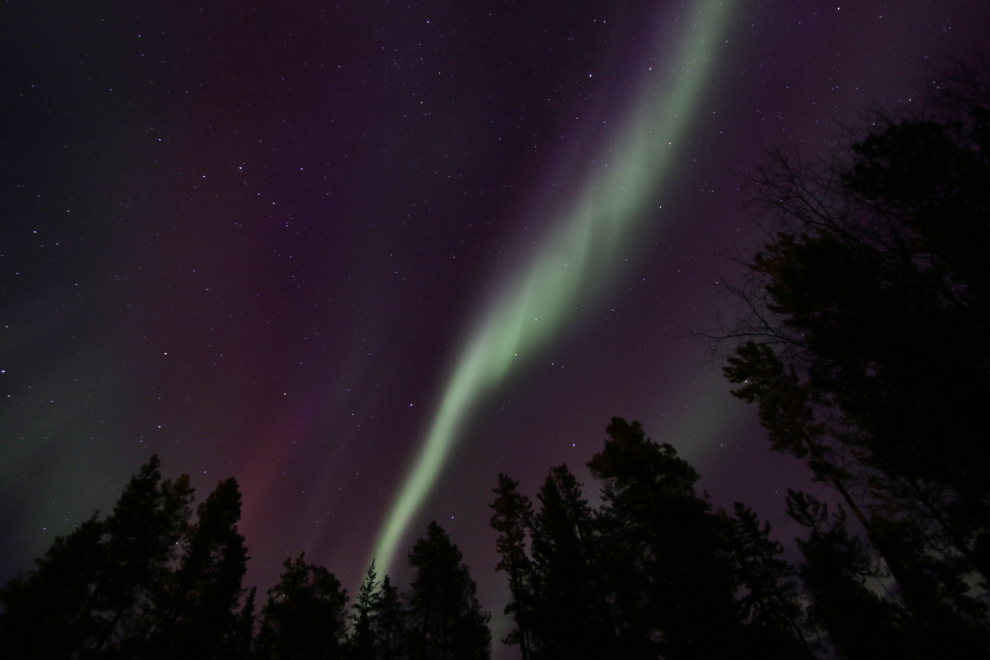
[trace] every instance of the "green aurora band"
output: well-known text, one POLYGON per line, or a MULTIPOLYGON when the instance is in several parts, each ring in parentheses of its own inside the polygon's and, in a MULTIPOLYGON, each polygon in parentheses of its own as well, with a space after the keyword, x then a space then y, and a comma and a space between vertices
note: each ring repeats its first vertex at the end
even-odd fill
POLYGON ((537 348, 547 345, 591 281, 606 281, 614 267, 610 262, 618 248, 645 219, 662 184, 672 171, 676 142, 684 135, 688 119, 698 100, 723 30, 730 0, 719 2, 696 2, 689 11, 690 32, 684 36, 676 64, 666 85, 647 84, 617 140, 607 169, 587 174, 574 210, 556 222, 539 253, 531 259, 523 279, 508 288, 478 326, 456 366, 425 439, 391 507, 373 552, 380 574, 388 573, 411 521, 425 501, 455 443, 459 430, 480 396, 497 387, 522 356, 531 356, 537 348))

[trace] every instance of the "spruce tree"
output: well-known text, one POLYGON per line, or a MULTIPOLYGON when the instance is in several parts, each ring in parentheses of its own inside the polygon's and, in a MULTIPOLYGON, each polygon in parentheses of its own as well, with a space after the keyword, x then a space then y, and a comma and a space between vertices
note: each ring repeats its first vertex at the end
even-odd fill
POLYGON ((372 629, 377 660, 398 660, 403 657, 404 646, 408 636, 406 626, 406 613, 397 589, 386 574, 383 580, 377 597, 374 604, 372 619, 372 629))
POLYGON ((374 621, 379 595, 379 589, 374 559, 367 571, 349 616, 351 623, 351 629, 348 637, 349 657, 355 660, 374 660, 377 656, 374 631, 374 621))
POLYGON ((243 605, 237 614, 232 628, 228 630, 220 657, 224 660, 247 660, 253 656, 256 616, 255 612, 256 604, 256 587, 252 587, 248 592, 243 605))

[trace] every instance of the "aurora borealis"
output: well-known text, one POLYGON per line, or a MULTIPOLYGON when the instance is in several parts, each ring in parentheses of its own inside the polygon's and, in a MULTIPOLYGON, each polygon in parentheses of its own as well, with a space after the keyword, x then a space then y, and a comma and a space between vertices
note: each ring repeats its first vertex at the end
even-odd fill
POLYGON ((486 508, 499 471, 510 473, 532 494, 548 468, 565 460, 576 472, 599 446, 611 415, 640 420, 652 438, 669 442, 699 469, 715 502, 743 499, 788 537, 782 490, 808 479, 798 462, 771 453, 753 411, 737 402, 691 330, 712 328, 720 308, 726 248, 760 238, 742 209, 741 180, 769 145, 796 142, 809 151, 826 146, 870 102, 912 103, 926 62, 981 46, 990 8, 979 1, 834 4, 738 0, 669 2, 320 2, 195 4, 171 3, 9 3, 3 6, 0 279, 0 578, 7 579, 95 509, 108 510, 127 477, 154 452, 160 455, 166 476, 189 472, 201 498, 221 478, 236 476, 244 494, 250 584, 269 587, 284 557, 301 552, 335 572, 352 592, 373 553, 403 582, 403 554, 431 519, 440 522, 464 552, 484 606, 499 614, 504 597, 486 508))
POLYGON ((462 422, 481 393, 497 387, 516 362, 524 362, 529 354, 539 354, 565 320, 572 305, 597 277, 608 280, 608 268, 625 234, 646 216, 645 206, 654 199, 674 159, 673 141, 680 139, 700 93, 720 35, 720 21, 730 2, 695 3, 687 16, 694 23, 685 36, 668 80, 658 84, 651 80, 624 124, 612 159, 612 170, 590 172, 579 192, 573 210, 552 226, 518 283, 486 313, 478 331, 471 337, 436 411, 425 442, 390 511, 375 550, 384 572, 389 569, 409 522, 427 496, 460 430, 462 422))

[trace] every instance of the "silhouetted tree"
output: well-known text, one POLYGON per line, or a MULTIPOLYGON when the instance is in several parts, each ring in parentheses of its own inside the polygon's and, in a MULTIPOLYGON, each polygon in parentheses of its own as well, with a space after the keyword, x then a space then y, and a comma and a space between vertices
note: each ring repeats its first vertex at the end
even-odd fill
POLYGON ((286 559, 279 583, 268 591, 268 599, 262 610, 257 656, 277 660, 315 659, 326 660, 343 657, 346 626, 346 592, 334 575, 325 568, 304 563, 304 553, 295 559, 286 559))
POLYGON ((616 648, 616 638, 603 572, 598 562, 594 515, 581 493, 581 487, 566 464, 551 469, 538 494, 541 506, 534 517, 531 529, 533 578, 532 647, 534 658, 603 657, 616 648))
POLYGON ((809 591, 812 603, 809 612, 811 622, 826 631, 839 652, 850 660, 870 658, 910 658, 927 656, 915 647, 907 610, 880 594, 881 581, 888 576, 881 563, 869 554, 863 543, 847 531, 845 513, 840 507, 837 513, 830 516, 827 505, 802 492, 789 491, 787 502, 789 515, 809 531, 807 539, 798 539, 798 547, 806 559, 800 568, 800 576, 809 591))
POLYGON ((491 527, 500 533, 495 546, 501 557, 495 570, 507 572, 511 597, 503 613, 512 615, 515 626, 502 642, 520 647, 523 660, 530 660, 530 631, 532 616, 533 598, 532 593, 533 567, 526 550, 526 532, 532 525, 532 507, 529 499, 517 492, 518 482, 503 474, 499 474, 499 486, 492 491, 498 496, 490 506, 494 511, 490 521, 491 527))
POLYGON ((774 448, 807 459, 817 478, 834 486, 882 556, 918 629, 924 631, 932 649, 957 645, 988 654, 986 604, 972 597, 973 581, 990 588, 990 445, 986 431, 990 426, 990 351, 982 337, 990 315, 990 263, 983 250, 990 233, 990 70, 984 62, 935 79, 922 110, 893 116, 878 108, 868 113, 866 126, 831 155, 809 159, 781 149, 754 180, 753 206, 771 241, 744 262, 748 271, 734 289, 747 309, 723 337, 734 341, 725 371, 738 398, 759 404, 761 422, 768 428, 774 448))
POLYGON ((349 616, 351 623, 351 629, 348 637, 349 657, 358 660, 374 660, 377 656, 374 631, 373 627, 376 607, 379 596, 379 588, 375 566, 375 561, 373 560, 363 580, 349 616))
POLYGON ((397 588, 391 584, 389 576, 385 575, 374 604, 372 620, 372 629, 374 640, 374 645, 378 660, 397 660, 402 657, 403 645, 408 636, 406 630, 406 613, 403 607, 397 588))
POLYGON ((5 611, 0 614, 0 648, 13 656, 29 658, 68 657, 73 652, 95 642, 99 630, 88 609, 93 587, 98 581, 106 562, 105 548, 100 542, 105 533, 105 523, 95 514, 66 537, 57 537, 51 547, 42 558, 35 560, 37 569, 13 579, 0 590, 0 599, 5 611))
POLYGON ((813 657, 814 653, 807 639, 803 623, 804 614, 798 598, 798 586, 794 579, 796 570, 780 557, 784 551, 781 543, 770 538, 769 521, 761 525, 756 513, 739 502, 734 502, 734 516, 723 518, 728 534, 728 543, 738 591, 737 600, 743 620, 747 625, 755 647, 760 648, 762 657, 813 657))
POLYGON ((236 607, 242 592, 241 583, 246 570, 247 550, 237 528, 241 513, 241 497, 236 479, 231 478, 220 482, 214 491, 197 507, 197 520, 188 531, 180 564, 170 580, 168 595, 155 614, 157 625, 151 636, 150 654, 163 657, 212 658, 219 656, 225 639, 235 626, 237 619, 236 607))
POLYGON ((623 651, 626 657, 721 658, 742 651, 746 640, 734 597, 733 576, 719 531, 719 523, 706 500, 697 496, 694 487, 700 475, 667 444, 657 444, 647 438, 640 424, 613 417, 603 449, 587 463, 593 475, 601 481, 602 505, 601 516, 608 573, 614 584, 623 651))
POLYGON ((255 612, 256 604, 256 588, 252 587, 248 592, 243 605, 237 614, 232 627, 227 633, 226 640, 220 657, 226 660, 246 660, 253 656, 254 644, 254 638, 256 618, 255 612))
POLYGON ((165 594, 178 544, 187 531, 192 491, 187 477, 162 481, 157 457, 153 456, 126 485, 110 517, 100 522, 97 513, 66 538, 58 538, 34 571, 13 580, 0 591, 0 600, 5 608, 0 624, 0 642, 7 648, 19 649, 25 657, 58 657, 78 653, 92 655, 140 646, 146 623, 165 594))
POLYGON ((488 625, 489 615, 481 610, 475 596, 476 585, 469 575, 468 567, 462 563, 462 554, 436 522, 430 522, 426 536, 418 540, 409 554, 410 565, 416 570, 407 599, 407 612, 409 643, 409 656, 418 660, 487 660, 491 654, 491 635, 488 625))
POLYGON ((496 545, 503 559, 498 568, 509 574, 515 620, 527 623, 529 654, 535 659, 619 657, 685 659, 744 657, 781 658, 812 657, 793 569, 781 559, 782 545, 770 538, 769 522, 761 525, 754 512, 738 503, 732 516, 716 510, 694 490, 700 475, 667 444, 658 444, 647 438, 640 424, 613 417, 603 449, 587 463, 592 475, 599 481, 602 504, 596 512, 582 496, 580 485, 564 464, 551 470, 538 493, 541 508, 534 513, 515 480, 500 474, 491 526, 500 533, 496 545), (531 537, 531 555, 526 555, 525 532, 531 537), (511 570, 518 570, 514 587, 511 570))

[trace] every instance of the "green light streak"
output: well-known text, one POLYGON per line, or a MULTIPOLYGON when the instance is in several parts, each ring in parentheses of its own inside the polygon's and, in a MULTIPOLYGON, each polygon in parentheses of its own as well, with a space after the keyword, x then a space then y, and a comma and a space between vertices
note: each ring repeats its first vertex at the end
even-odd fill
POLYGON ((533 258, 521 283, 507 290, 482 321, 457 364, 426 437, 380 531, 374 552, 380 572, 388 573, 408 525, 423 504, 454 445, 457 433, 480 396, 496 387, 518 360, 546 344, 574 308, 575 299, 593 281, 607 281, 613 269, 609 262, 621 242, 643 220, 662 183, 670 173, 677 141, 682 137, 708 71, 730 1, 695 3, 689 16, 696 19, 680 50, 676 67, 667 84, 654 91, 644 90, 617 142, 607 168, 587 176, 574 212, 558 220, 542 251, 533 258))

